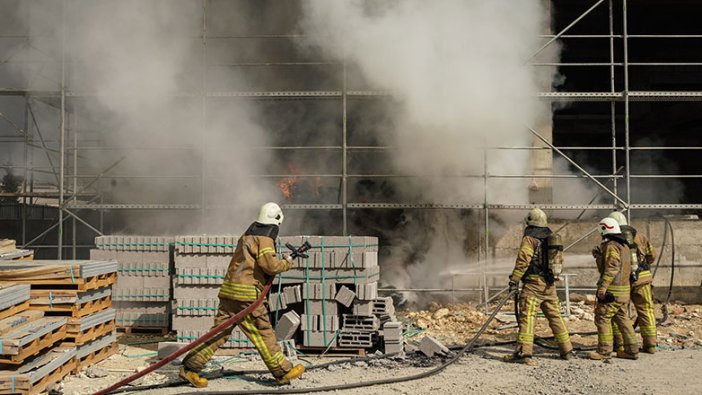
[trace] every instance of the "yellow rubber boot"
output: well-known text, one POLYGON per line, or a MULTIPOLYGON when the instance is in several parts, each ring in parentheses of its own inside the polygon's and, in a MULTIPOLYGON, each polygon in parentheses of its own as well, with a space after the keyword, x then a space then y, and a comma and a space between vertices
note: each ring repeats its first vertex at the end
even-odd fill
POLYGON ((284 385, 289 383, 290 381, 301 377, 305 370, 304 365, 298 364, 282 377, 277 379, 276 381, 278 385, 284 385))
POLYGON ((189 370, 182 366, 180 371, 179 376, 187 381, 197 388, 204 388, 208 386, 208 381, 205 377, 200 377, 199 373, 194 371, 189 370))

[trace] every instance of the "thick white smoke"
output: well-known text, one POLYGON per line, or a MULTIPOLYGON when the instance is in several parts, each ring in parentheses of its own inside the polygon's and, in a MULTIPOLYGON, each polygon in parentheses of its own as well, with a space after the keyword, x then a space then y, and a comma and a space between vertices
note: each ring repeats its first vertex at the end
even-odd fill
MULTIPOLYGON (((250 148, 268 145, 267 134, 259 121, 257 108, 249 100, 203 100, 203 92, 221 90, 238 83, 242 76, 233 71, 223 76, 212 72, 212 58, 229 56, 234 49, 220 46, 206 56, 202 37, 204 28, 213 35, 234 21, 213 17, 203 18, 203 1, 132 0, 100 1, 6 1, 3 5, 7 18, 35 37, 28 40, 28 45, 17 46, 19 53, 14 54, 15 59, 38 57, 37 42, 53 45, 51 83, 35 78, 36 70, 21 61, 12 72, 30 89, 58 89, 60 85, 60 45, 66 41, 66 86, 69 93, 68 146, 72 146, 72 133, 77 130, 79 146, 113 147, 94 151, 82 149, 78 165, 84 173, 98 174, 124 157, 98 184, 109 197, 109 203, 202 204, 219 207, 202 216, 198 211, 132 213, 124 219, 124 231, 145 232, 235 232, 251 220, 251 215, 262 202, 280 197, 271 187, 250 177, 254 174, 261 174, 268 164, 268 151, 258 151, 250 148), (202 174, 206 174, 204 198, 202 191, 202 174), (66 31, 62 33, 62 12, 65 19, 66 31)), ((87 183, 90 178, 81 178, 79 184, 87 183)))
MULTIPOLYGON (((483 146, 529 146, 533 139, 525 125, 550 124, 550 108, 536 99, 536 92, 550 89, 554 70, 529 66, 530 56, 544 43, 538 36, 548 31, 549 14, 540 0, 498 1, 471 0, 341 1, 309 0, 304 3, 303 32, 309 35, 308 45, 322 48, 328 55, 358 67, 368 85, 375 89, 390 91, 397 102, 396 112, 387 115, 396 127, 383 133, 384 142, 394 148, 391 152, 396 173, 424 175, 401 193, 429 203, 482 203, 486 197, 483 178, 460 178, 455 176, 484 174, 483 146)), ((469 232, 480 233, 480 229, 465 229, 466 224, 452 210, 439 213, 423 225, 426 232, 408 234, 404 231, 396 237, 414 243, 417 237, 434 239, 414 271, 413 285, 436 285, 436 272, 442 268, 466 262, 466 247, 461 242, 469 232)), ((530 174, 528 151, 488 150, 488 174, 499 175, 530 174)), ((528 202, 528 179, 495 178, 488 181, 488 202, 520 204, 528 202)), ((557 46, 541 54, 538 61, 556 57, 557 46)), ((414 257, 392 257, 409 263, 414 257)), ((404 287, 411 284, 401 282, 394 285, 404 287)))

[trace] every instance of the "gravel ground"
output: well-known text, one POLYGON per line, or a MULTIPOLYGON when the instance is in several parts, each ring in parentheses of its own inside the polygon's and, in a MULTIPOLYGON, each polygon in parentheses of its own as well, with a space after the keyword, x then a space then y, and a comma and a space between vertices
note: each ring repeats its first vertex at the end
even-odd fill
MULTIPOLYGON (((641 354, 638 361, 613 359, 609 362, 592 361, 585 359, 585 352, 580 352, 581 358, 568 362, 560 360, 554 351, 539 347, 535 348, 536 366, 503 363, 501 357, 513 351, 513 346, 483 347, 464 357, 437 375, 421 380, 382 386, 345 390, 345 394, 415 394, 435 393, 518 394, 523 393, 546 394, 702 394, 702 310, 701 305, 672 305, 670 321, 658 327, 660 350, 656 355, 641 354)), ((439 365, 443 360, 415 357, 409 358, 350 363, 309 371, 287 388, 310 388, 404 376, 420 373, 439 365)), ((107 377, 91 378, 84 373, 66 378, 60 387, 65 395, 89 394, 155 362, 156 344, 162 337, 122 336, 120 353, 96 365, 107 377)), ((427 329, 409 340, 416 341, 428 333, 449 344, 463 343, 473 335, 486 317, 469 305, 450 305, 445 308, 437 305, 432 312, 422 312, 414 315, 427 321, 427 329)), ((227 391, 277 390, 269 374, 216 379, 211 381, 208 390, 227 391)), ((592 320, 571 316, 567 323, 575 347, 585 349, 596 345, 597 336, 585 334, 595 330, 592 320)), ((256 355, 243 357, 214 357, 231 370, 261 370, 266 369, 256 355)), ((138 384, 143 385, 162 383, 176 378, 178 367, 170 366, 144 377, 138 384)), ((516 328, 496 329, 498 322, 480 339, 484 342, 501 342, 516 338, 516 328)), ((139 393, 163 395, 196 392, 193 387, 181 387, 144 391, 139 393)), ((551 336, 544 319, 538 319, 536 327, 537 336, 551 336)), ((316 364, 330 362, 334 358, 305 357, 303 363, 316 364)), ((592 307, 580 305, 585 315, 592 307)), ((507 306, 504 311, 508 313, 512 309, 507 306)))
MULTIPOLYGON (((350 390, 342 392, 350 394, 398 394, 449 393, 512 394, 531 392, 538 394, 602 394, 606 393, 629 394, 698 394, 702 392, 702 350, 662 351, 655 355, 642 355, 638 361, 613 359, 610 363, 580 359, 568 362, 560 360, 553 352, 540 349, 535 367, 501 362, 501 357, 511 351, 511 347, 491 347, 480 349, 473 354, 467 356, 438 375, 421 380, 390 385, 350 390)), ((428 370, 427 365, 435 366, 441 361, 416 358, 403 360, 377 361, 371 364, 357 363, 310 371, 289 387, 298 388, 315 387, 409 375, 428 370)), ((254 376, 212 380, 209 389, 223 391, 263 389, 276 389, 269 375, 254 376)), ((87 394, 116 380, 127 373, 112 373, 106 378, 95 379, 71 377, 64 384, 64 394, 87 394)), ((144 394, 178 394, 197 391, 189 386, 140 392, 144 394)), ((227 366, 233 369, 260 369, 264 367, 258 360, 227 366)), ((145 383, 153 383, 175 375, 174 369, 151 376, 145 383)), ((110 368, 119 358, 104 362, 102 368, 110 368)), ((123 361, 115 365, 125 368, 127 364, 123 361)), ((319 360, 312 359, 313 364, 319 360)))

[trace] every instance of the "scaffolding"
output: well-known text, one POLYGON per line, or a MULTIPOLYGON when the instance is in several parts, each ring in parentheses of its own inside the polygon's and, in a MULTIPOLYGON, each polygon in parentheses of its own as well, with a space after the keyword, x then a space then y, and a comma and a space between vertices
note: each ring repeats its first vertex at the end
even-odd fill
MULTIPOLYGON (((609 40, 609 62, 547 63, 532 62, 531 67, 605 67, 609 69, 610 90, 597 92, 539 92, 537 97, 547 103, 593 101, 611 104, 611 140, 608 146, 556 147, 551 139, 529 124, 525 129, 542 143, 531 146, 510 146, 490 147, 483 150, 483 174, 461 175, 457 177, 484 179, 484 201, 479 204, 433 204, 418 202, 391 203, 369 203, 349 201, 349 179, 383 177, 405 177, 413 175, 379 174, 352 174, 348 167, 350 152, 387 150, 392 147, 349 145, 347 119, 349 100, 392 96, 394 92, 347 89, 347 65, 343 62, 229 62, 228 67, 277 67, 319 65, 336 65, 341 75, 339 89, 326 91, 213 91, 207 89, 208 55, 208 42, 212 40, 283 39, 289 40, 302 37, 296 34, 227 36, 208 35, 207 18, 209 0, 201 0, 203 12, 201 37, 202 53, 202 79, 200 92, 184 92, 179 96, 200 99, 203 120, 208 110, 208 98, 236 98, 256 100, 280 99, 285 100, 325 99, 337 102, 341 109, 341 144, 320 146, 276 146, 259 148, 281 151, 285 150, 330 151, 342 154, 341 171, 315 174, 268 174, 263 177, 328 177, 339 181, 339 200, 334 204, 321 204, 314 202, 284 205, 287 210, 333 210, 342 212, 341 234, 348 234, 349 209, 435 209, 444 210, 467 209, 481 210, 485 228, 482 252, 489 261, 490 210, 523 210, 535 207, 553 210, 601 210, 620 209, 630 213, 634 210, 701 210, 702 204, 632 204, 631 179, 678 178, 702 178, 702 174, 632 174, 629 154, 636 150, 701 150, 695 146, 631 146, 629 121, 630 103, 636 101, 702 101, 702 92, 678 91, 630 91, 629 86, 629 69, 635 67, 702 66, 702 63, 629 62, 629 42, 633 40, 702 38, 702 35, 628 35, 627 0, 593 0, 591 6, 558 33, 540 36, 545 42, 534 56, 554 43, 566 40, 591 39, 609 40), (487 180, 500 178, 545 179, 584 178, 612 199, 610 204, 570 204, 558 203, 509 205, 492 203, 487 180), (567 161, 580 174, 493 174, 487 166, 489 154, 497 150, 546 151, 567 161), (606 150, 612 153, 612 171, 608 174, 591 174, 567 153, 590 150, 606 150), (589 35, 567 34, 591 12, 607 6, 609 34, 589 35), (623 32, 615 34, 615 6, 621 6, 623 32), (615 117, 624 117, 624 141, 618 141, 615 117), (616 114, 615 103, 624 103, 624 114, 616 114), (623 81, 617 81, 614 73, 618 67, 623 71, 623 81), (624 153, 624 163, 617 163, 617 152, 624 153), (621 54, 617 53, 617 39, 622 43, 621 54), (623 89, 617 90, 614 82, 623 83, 623 89), (615 62, 615 55, 621 55, 623 61, 615 62)), ((65 1, 62 16, 60 63, 60 81, 58 90, 35 90, 0 88, 0 96, 22 97, 25 103, 24 125, 18 125, 0 112, 0 122, 7 122, 18 135, 0 137, 3 142, 22 142, 24 146, 24 165, 12 167, 23 171, 25 181, 21 192, 1 195, 22 198, 22 237, 18 244, 25 248, 55 248, 59 259, 65 255, 65 248, 71 247, 71 256, 76 257, 76 248, 86 247, 76 241, 76 225, 85 226, 97 235, 103 235, 103 213, 107 210, 188 210, 204 212, 218 208, 207 204, 205 165, 199 176, 171 176, 175 178, 199 178, 202 187, 199 204, 104 203, 94 185, 99 179, 114 177, 136 178, 149 176, 115 176, 108 173, 119 161, 98 174, 83 174, 79 172, 80 152, 111 149, 100 145, 100 141, 81 138, 71 121, 70 104, 72 100, 91 98, 91 93, 70 90, 67 84, 65 1), (56 199, 59 218, 53 225, 31 240, 27 240, 25 227, 28 203, 40 198, 56 199), (43 102, 59 111, 58 141, 47 138, 37 120, 35 107, 37 102, 43 102), (34 182, 35 174, 52 175, 56 182, 55 191, 38 191, 34 182), (36 244, 47 234, 55 231, 59 235, 57 245, 36 244), (69 218, 72 223, 72 243, 64 246, 64 229, 69 218), (98 213, 98 221, 86 220, 80 210, 90 210, 98 213), (49 166, 34 166, 34 155, 44 155, 49 166), (58 149, 49 148, 49 143, 58 143, 58 149)), ((189 150, 193 147, 132 147, 136 149, 189 150)), ((203 163, 206 154, 200 151, 203 163)))

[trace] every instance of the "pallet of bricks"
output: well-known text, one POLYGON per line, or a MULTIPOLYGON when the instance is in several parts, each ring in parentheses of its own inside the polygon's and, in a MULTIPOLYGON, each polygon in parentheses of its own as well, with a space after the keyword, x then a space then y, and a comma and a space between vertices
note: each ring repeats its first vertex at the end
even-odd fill
MULTIPOLYGON (((174 261, 175 271, 173 279, 173 313, 172 322, 173 328, 176 332, 178 342, 188 343, 205 334, 213 325, 213 319, 218 307, 218 293, 238 240, 238 236, 225 235, 219 236, 206 236, 178 236, 175 240, 175 250, 174 261)), ((226 349, 250 349, 254 346, 239 329, 235 328, 228 340, 222 347, 226 349)))
POLYGON ((111 286, 116 280, 116 262, 98 261, 21 261, 0 265, 0 343, 2 350, 0 357, 0 393, 13 393, 34 394, 44 391, 47 386, 59 382, 68 374, 107 358, 117 350, 114 328, 114 312, 111 308, 111 286))
POLYGON ((170 302, 171 297, 170 268, 171 259, 170 247, 174 241, 173 237, 149 236, 127 236, 114 235, 110 236, 100 236, 95 239, 96 249, 91 250, 90 259, 113 260, 118 262, 117 276, 118 280, 113 289, 113 306, 116 312, 116 324, 119 330, 129 333, 133 331, 167 333, 170 329, 170 302))
POLYGON ((292 269, 277 276, 269 296, 272 321, 279 341, 293 341, 300 350, 327 352, 332 350, 341 351, 352 350, 362 355, 369 349, 377 349, 389 354, 401 353, 404 349, 401 323, 396 319, 393 301, 390 297, 383 298, 378 296, 379 267, 378 262, 378 239, 373 237, 309 236, 279 237, 278 254, 284 253, 286 242, 297 248, 306 241, 312 245, 308 258, 298 258, 292 269))

